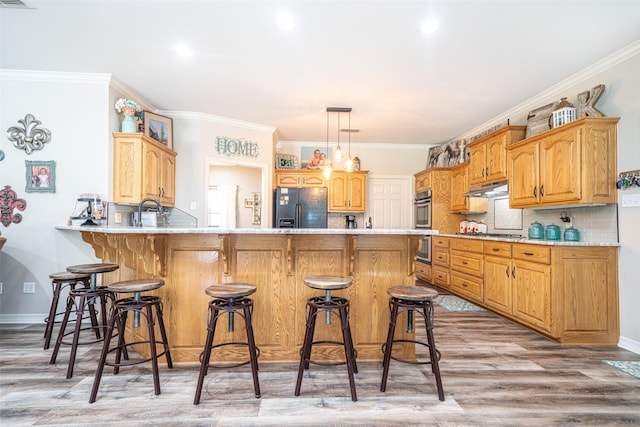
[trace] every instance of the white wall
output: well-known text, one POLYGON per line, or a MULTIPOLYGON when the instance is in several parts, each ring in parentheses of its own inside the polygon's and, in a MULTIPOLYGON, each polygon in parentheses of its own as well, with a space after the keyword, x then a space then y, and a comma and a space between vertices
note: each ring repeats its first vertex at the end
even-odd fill
POLYGON ((0 280, 3 284, 3 292, 0 296, 0 321, 42 321, 50 303, 51 287, 48 274, 65 270, 68 265, 96 262, 96 258, 77 232, 64 232, 53 229, 55 225, 65 224, 74 207, 77 196, 82 193, 97 193, 107 197, 111 174, 110 157, 109 100, 109 75, 0 71, 0 127, 4 136, 0 140, 0 147, 5 153, 5 159, 0 162, 0 186, 8 185, 27 203, 22 222, 5 227, 0 225, 0 230, 7 241, 0 254, 0 280), (13 146, 6 137, 6 130, 12 126, 19 126, 18 121, 28 113, 33 114, 43 127, 51 130, 52 140, 44 148, 29 155, 13 146), (56 161, 55 193, 26 193, 25 160, 56 161), (36 294, 22 294, 23 282, 36 282, 36 294))

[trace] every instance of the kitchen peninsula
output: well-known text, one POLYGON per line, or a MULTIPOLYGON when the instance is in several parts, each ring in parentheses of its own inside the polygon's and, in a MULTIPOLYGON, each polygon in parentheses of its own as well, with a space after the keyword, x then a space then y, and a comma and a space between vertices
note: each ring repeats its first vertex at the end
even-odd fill
MULTIPOLYGON (((415 285, 415 258, 424 235, 438 233, 430 230, 310 229, 242 229, 105 227, 57 226, 59 230, 80 231, 83 240, 91 245, 97 257, 106 262, 119 263, 120 269, 106 275, 107 283, 138 278, 157 277, 165 280, 166 285, 152 293, 162 298, 164 317, 174 363, 196 364, 203 347, 206 334, 208 297, 203 290, 214 283, 245 282, 255 284, 253 325, 261 362, 297 361, 304 334, 306 300, 318 292, 303 285, 303 277, 315 275, 339 275, 353 277, 353 286, 334 293, 351 300, 350 321, 359 361, 376 361, 382 359, 381 345, 385 342, 388 326, 388 288, 397 285, 415 285)), ((338 346, 314 346, 314 357, 332 360, 343 358, 338 346)), ((226 360, 244 360, 247 351, 232 346, 220 348, 220 355, 226 360)), ((338 339, 339 329, 332 325, 330 329, 319 321, 316 330, 316 339, 338 339)), ((244 338, 243 328, 236 328, 233 335, 221 327, 226 335, 222 339, 240 341, 244 338)), ((414 346, 406 345, 398 349, 404 357, 413 357, 414 346)), ((130 339, 139 332, 128 327, 127 334, 130 339)), ((145 354, 146 349, 139 347, 138 352, 145 354)))

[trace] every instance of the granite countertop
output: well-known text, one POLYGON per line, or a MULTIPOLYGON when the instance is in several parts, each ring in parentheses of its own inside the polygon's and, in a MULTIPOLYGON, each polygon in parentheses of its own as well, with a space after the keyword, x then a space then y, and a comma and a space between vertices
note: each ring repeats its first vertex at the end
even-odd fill
POLYGON ((260 229, 248 228, 230 229, 208 228, 167 228, 123 226, 117 227, 87 226, 74 225, 70 226, 66 225, 59 225, 54 227, 59 230, 86 231, 103 233, 124 234, 304 234, 347 235, 436 235, 440 233, 436 230, 398 229, 306 229, 276 228, 260 229))
POLYGON ((620 247, 620 242, 598 242, 576 241, 553 240, 535 239, 529 239, 525 237, 489 236, 456 234, 439 234, 440 236, 447 237, 468 239, 501 241, 505 242, 522 243, 543 245, 552 246, 601 246, 620 247))

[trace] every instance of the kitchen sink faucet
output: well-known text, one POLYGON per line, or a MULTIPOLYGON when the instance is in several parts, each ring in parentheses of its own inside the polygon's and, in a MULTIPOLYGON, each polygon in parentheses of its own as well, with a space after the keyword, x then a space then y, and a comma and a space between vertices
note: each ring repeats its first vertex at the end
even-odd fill
POLYGON ((163 212, 162 211, 162 208, 160 203, 157 199, 153 198, 143 198, 139 204, 138 211, 137 220, 137 224, 134 224, 138 227, 142 227, 142 209, 143 205, 147 202, 151 202, 156 204, 159 213, 163 212))

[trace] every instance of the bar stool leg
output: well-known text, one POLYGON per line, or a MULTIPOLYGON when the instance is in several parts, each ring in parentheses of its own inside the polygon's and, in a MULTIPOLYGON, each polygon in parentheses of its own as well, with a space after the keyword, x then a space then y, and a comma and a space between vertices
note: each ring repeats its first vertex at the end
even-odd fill
POLYGON ((156 311, 157 319, 161 335, 162 341, 164 345, 165 354, 165 358, 167 363, 167 368, 172 369, 173 367, 169 344, 165 326, 163 321, 162 304, 160 301, 156 306, 156 311))
POLYGON ((94 403, 96 399, 98 390, 105 365, 106 360, 109 350, 109 346, 112 336, 113 329, 117 319, 118 315, 117 308, 113 307, 111 315, 108 323, 104 332, 105 337, 101 354, 95 376, 94 382, 89 401, 89 403, 94 403))
POLYGON ((352 368, 354 373, 358 373, 358 372, 355 347, 353 343, 352 335, 350 327, 349 318, 349 307, 346 308, 347 323, 349 327, 348 328, 348 335, 349 345, 352 350, 352 356, 353 366, 352 368))
POLYGON ((46 325, 44 337, 44 349, 48 349, 50 346, 51 337, 55 321, 56 313, 62 286, 62 282, 54 281, 53 288, 53 292, 52 301, 48 317, 46 319, 46 325))
POLYGON ((428 311, 426 304, 423 310, 428 343, 429 345, 429 351, 432 371, 435 377, 439 400, 444 401, 445 399, 439 367, 438 357, 435 345, 435 341, 433 333, 433 308, 430 302, 428 311))
MULTIPOLYGON (((76 307, 76 315, 75 330, 73 336, 70 352, 69 360, 66 378, 69 379, 73 376, 73 374, 77 349, 82 323, 82 319, 84 315, 84 307, 86 302, 86 298, 84 295, 80 297, 80 301, 76 307)), ((61 333, 63 332, 61 329, 61 333)))
POLYGON ((153 305, 146 305, 146 312, 150 345, 150 350, 152 366, 152 370, 154 381, 154 387, 155 395, 161 394, 159 375, 158 362, 154 326, 155 328, 155 323, 152 310, 153 305))
POLYGON ((62 342, 64 336, 64 332, 68 323, 69 318, 74 304, 74 301, 72 297, 67 298, 67 305, 61 324, 60 330, 54 346, 54 349, 50 360, 50 364, 55 364, 60 346, 62 342))
POLYGON ((301 356, 298 373, 294 395, 298 396, 300 395, 302 379, 304 374, 304 370, 309 368, 309 362, 316 318, 317 314, 317 308, 311 305, 308 305, 307 319, 305 336, 304 337, 303 346, 301 350, 301 356))
POLYGON ((253 329, 252 324, 252 305, 250 306, 246 305, 244 308, 245 327, 246 331, 248 346, 252 372, 254 387, 255 397, 260 399, 261 394, 258 377, 258 369, 257 352, 255 344, 253 329))
POLYGON ((355 386, 354 371, 355 363, 354 350, 352 346, 350 328, 346 306, 339 309, 342 332, 346 359, 347 369, 350 386, 352 401, 357 401, 356 387, 355 386))
POLYGON ((203 353, 201 355, 201 363, 194 401, 194 405, 198 405, 200 401, 204 378, 207 375, 214 337, 218 314, 218 309, 210 302, 209 309, 209 315, 208 332, 203 353))
POLYGON ((380 392, 385 392, 387 383, 390 362, 392 351, 393 342, 398 314, 398 305, 392 302, 390 305, 390 320, 388 333, 387 340, 385 345, 385 349, 383 361, 383 371, 382 380, 380 388, 380 392))

